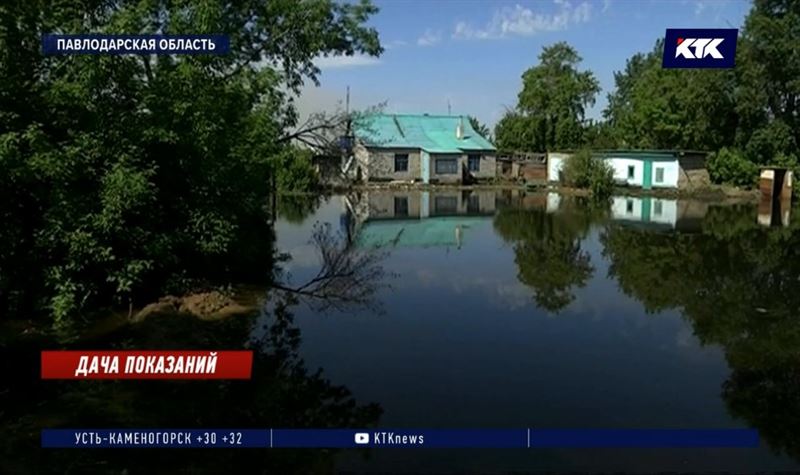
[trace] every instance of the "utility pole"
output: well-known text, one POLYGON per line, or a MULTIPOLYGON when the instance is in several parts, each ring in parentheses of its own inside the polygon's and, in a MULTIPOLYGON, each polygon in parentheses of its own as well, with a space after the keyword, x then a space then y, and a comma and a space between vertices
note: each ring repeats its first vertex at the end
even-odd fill
POLYGON ((451 115, 451 106, 450 99, 447 100, 448 115, 451 115))
POLYGON ((340 158, 339 169, 343 176, 345 178, 351 164, 353 154, 354 140, 355 140, 352 128, 352 119, 349 106, 350 104, 350 88, 348 84, 346 91, 345 116, 345 126, 344 137, 339 137, 341 154, 340 158))
POLYGON ((345 135, 346 139, 347 155, 347 159, 352 152, 353 142, 354 139, 352 129, 352 118, 349 110, 350 98, 350 88, 348 84, 346 91, 346 108, 345 112, 346 128, 345 135))

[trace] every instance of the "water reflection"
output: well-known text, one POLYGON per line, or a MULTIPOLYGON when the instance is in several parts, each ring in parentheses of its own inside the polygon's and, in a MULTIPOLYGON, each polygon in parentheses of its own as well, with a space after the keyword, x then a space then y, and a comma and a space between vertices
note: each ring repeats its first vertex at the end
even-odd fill
POLYGON ((467 238, 471 227, 492 217, 495 212, 497 198, 494 191, 463 191, 456 190, 433 193, 428 191, 364 191, 343 197, 346 218, 342 220, 348 224, 348 235, 358 237, 354 240, 360 248, 442 247, 460 249, 467 238))
POLYGON ((615 197, 605 206, 576 197, 515 191, 364 191, 298 205, 277 224, 277 247, 293 258, 282 264, 293 279, 280 281, 297 291, 328 269, 344 279, 321 290, 333 297, 346 295, 351 276, 368 286, 362 295, 381 304, 386 314, 376 315, 370 305, 351 306, 323 314, 318 306, 297 305, 304 292, 270 292, 262 307, 250 314, 209 322, 181 315, 156 315, 73 345, 100 348, 253 348, 256 352, 253 382, 40 382, 37 373, 39 343, 20 340, 3 355, 1 430, 7 435, 0 472, 17 472, 32 463, 32 471, 128 471, 132 473, 169 470, 218 471, 249 467, 276 473, 330 473, 338 471, 446 472, 605 471, 739 471, 800 470, 800 284, 800 224, 770 229, 758 225, 756 206, 642 197, 615 197), (377 425, 384 427, 754 427, 760 431, 765 446, 758 450, 563 451, 373 451, 368 459, 323 451, 193 451, 190 457, 167 451, 39 451, 38 431, 41 427, 96 426, 347 427, 377 425), (377 285, 390 273, 392 286, 377 285), (379 264, 381 275, 368 271, 379 264))
POLYGON ((550 198, 547 202, 547 207, 535 206, 526 208, 513 206, 503 207, 494 219, 494 228, 503 239, 513 245, 519 281, 533 289, 535 300, 539 306, 549 311, 557 312, 563 309, 574 300, 573 289, 583 287, 594 272, 590 255, 581 246, 593 222, 602 220, 608 211, 589 201, 583 200, 554 200, 550 198))
POLYGON ((326 427, 375 426, 380 414, 378 405, 358 405, 348 390, 325 379, 319 371, 309 370, 297 352, 303 338, 294 322, 291 306, 282 301, 274 303, 260 321, 266 325, 259 341, 251 341, 253 319, 244 316, 209 322, 185 315, 154 315, 140 323, 126 327, 97 341, 83 342, 79 347, 119 349, 135 348, 184 349, 238 349, 249 346, 254 350, 253 376, 251 381, 195 381, 179 382, 157 381, 99 381, 65 382, 39 381, 32 375, 19 374, 21 368, 36 368, 38 356, 34 348, 3 355, 4 399, 1 430, 5 436, 2 457, 3 473, 91 472, 116 473, 192 472, 217 473, 260 467, 259 471, 282 473, 319 473, 329 471, 333 453, 320 451, 303 452, 243 450, 193 451, 189 454, 165 450, 42 450, 38 448, 40 428, 75 427, 326 427))
MULTIPOLYGON (((385 403, 384 423, 414 424, 423 421, 416 413, 437 411, 436 421, 443 426, 512 425, 523 419, 556 426, 756 427, 771 450, 799 459, 800 438, 792 430, 800 421, 800 315, 800 241, 797 226, 769 230, 758 225, 754 204, 733 204, 650 197, 614 197, 605 207, 577 197, 515 191, 426 193, 396 190, 343 197, 340 208, 357 245, 393 250, 387 266, 400 274, 401 285, 395 295, 382 295, 389 309, 386 321, 367 325, 346 317, 331 325, 304 314, 305 326, 311 339, 306 351, 314 361, 323 353, 331 371, 355 391, 385 403), (371 364, 344 368, 335 363, 341 347, 321 340, 324 334, 337 339, 346 333, 354 336, 345 340, 371 354, 371 364), (413 342, 418 382, 406 381, 400 368, 410 366, 379 347, 404 348, 413 342), (449 400, 430 387, 437 378, 447 380, 450 394, 473 394, 449 400), (399 400, 393 395, 409 384, 426 392, 399 400), (526 289, 532 305, 509 304, 526 289), (567 314, 561 319, 539 319, 554 312, 567 314), (458 362, 445 357, 443 351, 460 355, 458 362), (623 410, 611 393, 628 402, 623 410), (448 334, 446 340, 434 337, 438 331, 448 334), (507 279, 510 270, 519 290, 507 279)), ((798 468, 797 462, 760 452, 738 452, 715 460, 666 452, 646 458, 648 469, 732 469, 798 468)), ((490 467, 560 470, 599 466, 609 470, 631 469, 633 456, 626 452, 624 457, 584 459, 539 464, 491 457, 490 467)), ((457 461, 448 457, 440 468, 457 461)))
POLYGON ((724 384, 722 393, 733 416, 743 418, 758 428, 773 449, 784 451, 796 457, 800 456, 800 441, 796 429, 800 424, 800 306, 800 234, 796 226, 789 229, 767 229, 760 227, 753 218, 753 206, 711 207, 700 231, 692 234, 656 235, 626 228, 613 226, 606 229, 602 238, 605 250, 613 263, 610 274, 627 294, 642 302, 647 310, 680 309, 692 325, 693 330, 703 343, 722 347, 732 372, 724 384))
POLYGON ((292 223, 301 223, 315 212, 324 200, 324 196, 313 194, 280 194, 276 200, 277 215, 283 220, 292 223))
POLYGON ((318 271, 302 285, 296 286, 274 282, 272 288, 302 300, 318 312, 324 312, 332 308, 340 310, 351 308, 355 306, 363 306, 377 312, 380 308, 380 303, 375 300, 375 294, 387 284, 388 277, 380 263, 386 255, 370 249, 360 249, 349 239, 342 239, 341 235, 334 231, 330 223, 315 223, 310 241, 319 258, 318 271))
POLYGON ((40 450, 39 431, 44 428, 79 427, 162 428, 376 427, 381 413, 380 405, 358 403, 347 388, 327 380, 320 367, 308 368, 299 352, 303 336, 295 322, 294 311, 300 301, 310 301, 310 308, 320 311, 330 306, 340 309, 371 307, 375 291, 384 284, 379 256, 344 245, 328 225, 318 225, 311 241, 320 258, 316 277, 296 286, 281 280, 282 272, 277 272, 269 291, 261 287, 237 289, 237 301, 218 311, 208 306, 229 299, 218 291, 202 293, 182 298, 170 296, 148 306, 132 318, 127 315, 116 315, 80 330, 75 324, 76 337, 65 341, 21 336, 1 347, 0 369, 5 377, 0 382, 0 430, 6 436, 0 456, 0 473, 152 473, 156 472, 221 473, 243 469, 269 473, 331 473, 334 451, 207 450, 179 456, 172 450, 40 450), (247 381, 43 381, 38 376, 40 348, 89 349, 179 349, 219 350, 248 348, 254 351, 252 378, 247 381))

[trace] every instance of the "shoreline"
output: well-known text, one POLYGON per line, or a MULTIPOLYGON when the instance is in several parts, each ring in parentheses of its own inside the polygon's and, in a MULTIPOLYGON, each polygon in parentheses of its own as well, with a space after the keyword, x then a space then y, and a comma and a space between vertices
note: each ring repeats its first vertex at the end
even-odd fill
MULTIPOLYGON (((548 184, 543 184, 528 185, 511 182, 481 183, 469 185, 457 184, 429 184, 381 182, 343 186, 322 186, 316 192, 294 193, 284 193, 288 195, 296 194, 333 193, 343 193, 365 191, 470 191, 475 190, 520 191, 528 193, 540 193, 553 192, 566 196, 591 196, 591 190, 548 184)), ((646 190, 641 188, 618 186, 614 188, 613 196, 652 197, 666 199, 687 199, 712 202, 727 202, 758 203, 760 194, 757 189, 745 189, 723 185, 711 185, 696 188, 672 189, 652 189, 646 190)))

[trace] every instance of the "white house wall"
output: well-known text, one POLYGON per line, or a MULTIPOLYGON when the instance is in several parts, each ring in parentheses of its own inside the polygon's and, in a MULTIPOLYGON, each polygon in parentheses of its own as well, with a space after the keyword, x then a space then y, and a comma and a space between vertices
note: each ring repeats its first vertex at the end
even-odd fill
POLYGON ((547 153, 547 177, 548 181, 553 182, 559 181, 559 176, 563 166, 564 160, 572 154, 564 153, 547 153))
POLYGON ((606 163, 612 168, 614 176, 614 180, 618 182, 628 184, 626 185, 641 187, 643 183, 644 165, 643 161, 635 159, 610 157, 606 159, 606 163), (628 179, 628 169, 630 166, 634 166, 634 171, 633 178, 628 179))
POLYGON ((677 188, 680 172, 679 162, 675 160, 673 161, 653 161, 652 187, 677 188), (663 182, 657 182, 656 179, 657 174, 656 172, 657 168, 664 168, 664 178, 663 182))
MULTIPOLYGON (((642 187, 644 179, 644 160, 635 158, 611 157, 604 158, 606 162, 611 168, 616 182, 635 187, 642 187), (633 178, 628 178, 628 166, 634 166, 633 178)), ((652 187, 657 188, 677 188, 680 174, 678 159, 671 161, 652 161, 652 187), (658 168, 664 168, 664 178, 662 182, 655 182, 658 168)), ((549 182, 557 182, 565 161, 571 154, 554 152, 547 155, 547 177, 549 182)))
MULTIPOLYGON (((605 159, 613 171, 615 181, 626 184, 630 186, 642 187, 644 180, 644 161, 640 159, 615 157, 609 157, 605 159), (634 172, 632 180, 628 178, 628 166, 634 167, 634 172)), ((678 161, 652 161, 652 174, 651 181, 652 187, 671 188, 677 188, 680 171, 678 161), (664 168, 663 182, 656 182, 657 168, 664 168)))

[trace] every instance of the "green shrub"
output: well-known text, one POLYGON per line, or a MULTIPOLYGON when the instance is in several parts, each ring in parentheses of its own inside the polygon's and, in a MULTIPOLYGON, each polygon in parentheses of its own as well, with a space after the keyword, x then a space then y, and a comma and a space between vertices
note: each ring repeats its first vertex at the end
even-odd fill
POLYGON ((755 185, 758 177, 758 166, 754 163, 746 158, 744 154, 740 150, 732 148, 723 148, 717 152, 710 155, 707 164, 710 177, 714 183, 723 183, 736 186, 751 187, 755 185))
POLYGON ((278 191, 304 192, 313 190, 318 185, 318 177, 311 160, 312 154, 309 150, 305 150, 296 148, 287 148, 270 159, 274 172, 278 191))
POLYGON ((589 150, 582 150, 565 159, 562 170, 562 183, 571 187, 589 189, 596 198, 607 198, 612 194, 614 185, 613 172, 607 163, 603 160, 594 158, 589 150))

